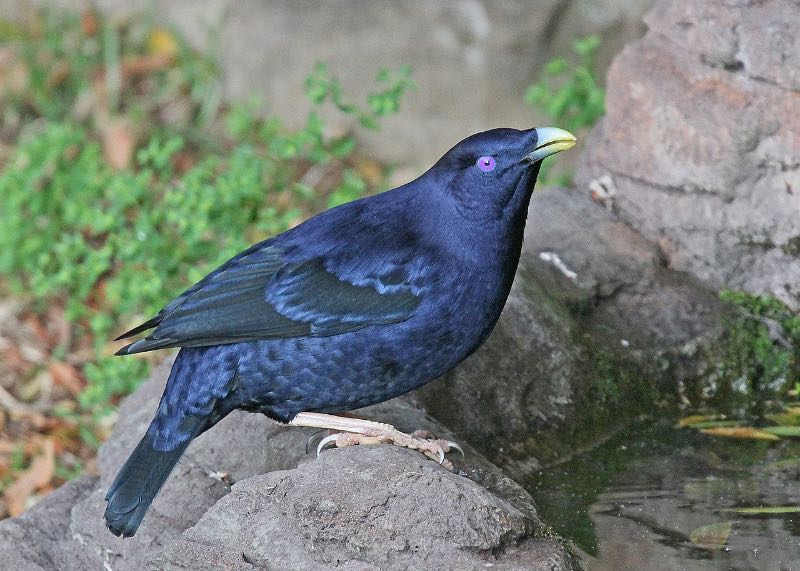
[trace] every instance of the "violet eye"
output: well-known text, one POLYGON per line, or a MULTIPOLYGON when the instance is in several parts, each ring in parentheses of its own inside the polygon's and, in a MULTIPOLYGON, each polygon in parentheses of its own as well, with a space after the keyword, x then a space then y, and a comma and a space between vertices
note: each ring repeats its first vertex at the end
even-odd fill
POLYGON ((476 164, 482 172, 489 172, 493 170, 496 165, 496 161, 494 157, 490 156, 484 156, 479 158, 476 164))

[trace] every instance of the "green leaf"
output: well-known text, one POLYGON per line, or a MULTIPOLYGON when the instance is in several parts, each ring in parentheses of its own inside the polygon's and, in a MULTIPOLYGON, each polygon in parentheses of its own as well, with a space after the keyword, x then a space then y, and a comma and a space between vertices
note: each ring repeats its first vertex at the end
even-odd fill
POLYGON ((576 40, 573 44, 573 48, 576 54, 583 56, 592 56, 599 46, 600 40, 599 36, 595 35, 576 40))
POLYGON ((569 67, 569 64, 565 58, 559 57, 548 61, 544 68, 544 74, 552 76, 559 75, 567 71, 569 67))
POLYGON ((576 57, 570 58, 558 57, 551 60, 544 66, 540 80, 527 89, 524 96, 525 102, 549 117, 560 126, 573 130, 579 130, 593 125, 604 113, 604 92, 595 78, 592 71, 593 56, 599 44, 599 38, 592 36, 575 42, 573 47, 576 57))
POLYGON ((777 436, 782 437, 787 437, 800 438, 800 426, 775 426, 771 427, 766 427, 761 430, 777 436))
POLYGON ((744 426, 727 426, 725 427, 716 427, 700 429, 702 433, 714 436, 718 436, 730 438, 766 441, 777 441, 781 439, 778 436, 756 428, 744 426))
POLYGON ((331 152, 338 158, 342 159, 348 157, 355 150, 356 142, 354 138, 350 136, 346 136, 339 139, 337 139, 331 142, 331 152))
POLYGON ((746 515, 779 515, 800 513, 800 506, 760 506, 758 507, 733 508, 721 510, 723 511, 746 515))
POLYGON ((726 427, 736 427, 745 425, 747 421, 741 420, 703 420, 687 425, 691 428, 698 429, 698 430, 702 429, 726 427))
POLYGON ((343 173, 343 181, 331 195, 328 202, 328 207, 334 207, 361 197, 364 193, 366 189, 366 184, 358 173, 352 169, 346 169, 343 173))
POLYGON ((305 85, 305 94, 310 101, 315 104, 321 104, 327 97, 331 90, 331 84, 328 75, 328 69, 326 64, 319 62, 315 65, 313 72, 306 78, 305 85))
POLYGON ((690 532, 690 541, 694 544, 706 547, 721 547, 726 544, 732 530, 732 522, 718 522, 698 527, 690 532))
POLYGON ((359 122, 362 127, 372 130, 377 130, 379 127, 379 125, 375 118, 367 115, 363 115, 359 117, 359 122))
POLYGON ((693 414, 679 419, 677 422, 676 426, 680 428, 691 426, 697 424, 701 422, 705 422, 718 419, 718 417, 710 415, 693 414))

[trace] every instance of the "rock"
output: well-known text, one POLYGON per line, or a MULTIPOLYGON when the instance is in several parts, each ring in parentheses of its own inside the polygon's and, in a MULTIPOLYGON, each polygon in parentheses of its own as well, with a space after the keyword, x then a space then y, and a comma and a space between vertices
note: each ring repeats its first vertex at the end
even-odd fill
MULTIPOLYGON (((173 359, 166 360, 141 387, 122 403, 114 431, 100 451, 97 463, 100 477, 82 477, 53 493, 24 515, 0 523, 0 569, 96 569, 105 567, 120 571, 143 569, 149 560, 168 568, 207 568, 224 559, 236 568, 250 568, 271 560, 270 568, 293 568, 286 554, 307 552, 305 562, 319 556, 320 566, 339 560, 344 568, 362 569, 362 559, 382 566, 402 563, 414 569, 435 557, 450 557, 456 567, 468 569, 489 561, 504 565, 500 569, 525 569, 524 561, 539 562, 548 569, 572 569, 572 556, 539 519, 530 495, 466 444, 466 459, 456 462, 460 475, 452 474, 416 452, 396 451, 390 445, 329 452, 316 461, 304 451, 313 430, 284 427, 258 414, 234 413, 191 444, 148 512, 136 536, 125 540, 112 536, 103 525, 104 492, 149 423, 163 389, 173 359), (270 504, 271 496, 262 494, 273 482, 296 494, 293 511, 270 504), (260 540, 237 554, 238 544, 230 543, 230 532, 241 525, 260 540), (411 509, 430 524, 418 532, 404 523, 411 509), (336 489, 337 510, 326 512, 323 505, 329 492, 336 489), (357 518, 365 514, 385 526, 372 531, 357 518), (425 540, 435 521, 441 523, 441 533, 425 540), (253 555, 252 566, 240 558, 242 552, 253 555), (302 522, 308 535, 296 536, 302 522), (435 494, 441 483, 446 500, 435 494), (445 526, 442 513, 455 519, 445 526), (337 539, 352 535, 353 543, 337 539), (231 500, 220 503, 232 490, 231 500), (492 516, 485 521, 475 513, 492 516), (193 527, 208 512, 205 522, 193 527)), ((446 439, 453 434, 406 399, 398 399, 362 410, 364 416, 390 422, 402 430, 427 429, 446 439)))
POLYGON ((499 322, 485 345, 446 377, 419 390, 419 398, 427 410, 515 478, 524 479, 540 468, 536 458, 548 459, 570 451, 579 442, 589 443, 652 405, 662 395, 678 398, 686 382, 700 375, 705 365, 700 348, 718 338, 721 306, 715 294, 690 276, 664 268, 659 248, 626 225, 615 214, 575 189, 548 188, 533 194, 520 265, 512 291, 499 322))
POLYGON ((103 553, 115 571, 143 568, 145 555, 163 550, 186 529, 192 525, 219 499, 230 491, 230 483, 273 470, 295 467, 305 456, 305 443, 308 437, 305 431, 290 430, 260 415, 238 412, 231 415, 191 444, 149 510, 144 523, 135 537, 123 540, 110 534, 105 527, 102 516, 105 508, 105 491, 149 424, 165 385, 172 359, 168 360, 155 370, 150 379, 128 398, 120 408, 119 418, 111 437, 100 449, 97 463, 101 478, 90 495, 75 505, 69 526, 71 533, 85 545, 88 552, 103 553))
POLYGON ((524 513, 475 483, 450 472, 415 452, 394 447, 375 447, 362 450, 350 449, 337 450, 294 470, 274 472, 235 484, 231 493, 220 501, 161 556, 149 564, 153 569, 210 569, 221 565, 231 569, 354 569, 397 570, 442 568, 455 569, 568 569, 571 565, 556 542, 548 541, 544 553, 530 541, 531 522, 524 513), (505 546, 516 544, 513 555, 506 561, 505 546))
MULTIPOLYGON (((442 2, 345 0, 336 2, 286 1, 174 0, 153 3, 151 10, 156 22, 178 29, 194 46, 211 50, 219 62, 226 97, 238 101, 257 95, 272 113, 296 127, 304 124, 308 108, 303 93, 304 80, 318 61, 328 62, 330 70, 341 78, 347 97, 360 103, 370 91, 376 91, 375 76, 381 68, 398 69, 406 64, 412 66, 419 89, 404 96, 401 115, 387 118, 380 133, 359 132, 368 152, 382 160, 429 165, 461 137, 497 126, 529 127, 546 118, 534 116, 522 100, 527 86, 538 79, 541 66, 553 57, 570 53, 572 41, 578 37, 599 33, 603 41, 597 58, 603 72, 611 58, 628 40, 642 36, 641 16, 654 0, 555 0, 487 2, 468 0, 442 2)), ((116 18, 143 10, 141 4, 124 0, 99 0, 93 4, 116 18)), ((23 15, 27 4, 12 0, 0 0, 0 11, 7 18, 23 15)), ((342 132, 353 120, 335 111, 325 115, 332 132, 342 132)), ((85 0, 48 0, 40 3, 83 9, 85 0)))
MULTIPOLYGON (((88 568, 83 565, 87 559, 82 545, 71 536, 69 528, 70 512, 75 503, 86 497, 96 486, 97 477, 81 476, 58 489, 20 516, 0 522, 0 568, 8 570, 45 571, 88 568)), ((98 552, 96 560, 102 561, 102 556, 98 552)))
POLYGON ((800 308, 800 183, 800 21, 797 1, 787 0, 745 2, 676 0, 661 3, 645 18, 650 30, 644 39, 631 44, 616 58, 608 74, 607 115, 587 145, 576 181, 581 189, 604 176, 610 176, 617 188, 616 211, 620 218, 649 239, 662 245, 670 268, 686 272, 714 289, 727 288, 774 296, 795 309, 800 308))

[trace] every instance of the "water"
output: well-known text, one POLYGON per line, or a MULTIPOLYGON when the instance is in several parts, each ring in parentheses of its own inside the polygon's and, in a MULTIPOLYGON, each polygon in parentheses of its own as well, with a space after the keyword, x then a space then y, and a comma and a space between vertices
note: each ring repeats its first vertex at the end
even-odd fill
POLYGON ((617 436, 600 447, 540 473, 533 478, 529 486, 544 518, 588 555, 584 566, 591 571, 678 570, 783 570, 800 571, 800 512, 777 515, 745 515, 731 511, 737 508, 768 506, 800 506, 800 445, 796 442, 783 441, 776 444, 706 436, 688 429, 677 429, 667 422, 644 423, 617 436), (699 545, 691 540, 693 530, 713 523, 723 529, 730 523, 730 535, 723 545, 699 545))

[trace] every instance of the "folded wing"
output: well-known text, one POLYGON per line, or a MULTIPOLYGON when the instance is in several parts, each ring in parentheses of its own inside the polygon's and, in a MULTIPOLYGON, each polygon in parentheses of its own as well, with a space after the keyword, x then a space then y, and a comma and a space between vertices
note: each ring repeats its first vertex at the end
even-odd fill
POLYGON ((373 284, 358 285, 342 279, 326 268, 324 259, 319 257, 296 263, 288 263, 281 248, 269 245, 253 249, 227 263, 167 305, 158 315, 120 337, 125 338, 155 327, 148 336, 121 349, 117 354, 123 355, 171 347, 201 346, 290 337, 337 335, 372 325, 389 324, 406 320, 421 302, 420 298, 402 285, 385 288, 382 294, 373 284))

